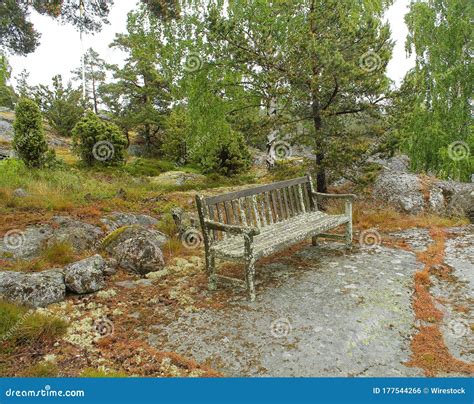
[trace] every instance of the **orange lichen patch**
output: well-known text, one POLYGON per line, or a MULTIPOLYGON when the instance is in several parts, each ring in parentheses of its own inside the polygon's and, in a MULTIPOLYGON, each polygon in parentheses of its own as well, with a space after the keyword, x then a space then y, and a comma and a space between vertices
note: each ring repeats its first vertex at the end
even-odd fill
POLYGON ((448 265, 444 263, 443 264, 432 266, 429 270, 429 274, 436 276, 439 279, 445 281, 453 281, 456 279, 455 278, 452 273, 453 273, 453 268, 448 265))
POLYGON ((445 230, 435 227, 430 229, 430 235, 434 242, 427 247, 426 251, 420 252, 417 253, 417 259, 425 265, 425 270, 429 271, 430 268, 434 266, 443 264, 444 259, 445 239, 445 230))
POLYGON ((469 374, 474 374, 474 364, 470 364, 457 359, 452 356, 445 344, 441 333, 436 325, 420 327, 418 334, 414 336, 411 345, 412 351, 411 360, 406 365, 412 367, 418 367, 423 369, 426 376, 433 377, 440 373, 444 373, 457 372, 469 374))

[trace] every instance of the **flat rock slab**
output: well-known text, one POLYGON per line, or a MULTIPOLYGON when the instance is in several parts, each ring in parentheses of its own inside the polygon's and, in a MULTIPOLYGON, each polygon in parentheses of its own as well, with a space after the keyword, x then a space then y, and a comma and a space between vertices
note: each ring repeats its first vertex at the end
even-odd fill
POLYGON ((194 313, 184 313, 167 327, 161 324, 150 327, 149 341, 161 350, 170 350, 193 357, 200 363, 206 363, 228 376, 400 376, 422 376, 421 370, 404 366, 409 357, 410 336, 414 333, 414 316, 412 309, 413 274, 419 267, 414 254, 405 251, 385 248, 356 251, 346 254, 333 243, 317 247, 305 247, 297 253, 291 262, 282 258, 275 258, 275 262, 257 268, 259 284, 256 302, 236 301, 221 310, 210 309, 194 313))

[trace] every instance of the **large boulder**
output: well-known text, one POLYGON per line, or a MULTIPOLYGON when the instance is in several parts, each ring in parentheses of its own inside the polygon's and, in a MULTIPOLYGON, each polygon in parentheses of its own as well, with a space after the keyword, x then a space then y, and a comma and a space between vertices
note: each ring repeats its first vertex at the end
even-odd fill
POLYGON ((21 304, 36 307, 44 307, 50 304, 62 301, 65 298, 66 288, 64 280, 64 276, 60 269, 52 269, 37 273, 25 273, 6 271, 0 272, 0 296, 5 299, 21 304))
POLYGON ((103 237, 104 233, 100 228, 90 224, 76 220, 70 217, 62 216, 56 216, 52 218, 53 228, 53 233, 48 240, 48 246, 60 242, 66 242, 72 245, 72 246, 76 252, 81 252, 92 249, 97 246, 99 240, 103 237))
POLYGON ((53 234, 53 230, 51 226, 47 225, 41 225, 37 226, 30 226, 24 230, 14 229, 9 230, 3 237, 0 237, 0 258, 29 259, 33 258, 39 255, 45 243, 53 234))
POLYGON ((123 227, 114 231, 105 238, 102 245, 104 250, 117 260, 118 265, 132 272, 142 275, 160 270, 164 267, 164 260, 161 248, 167 240, 167 237, 161 232, 135 225, 123 227))
POLYGON ((106 227, 108 231, 113 231, 119 228, 124 226, 139 225, 145 227, 151 227, 155 226, 158 222, 158 220, 150 216, 141 214, 136 214, 117 212, 113 212, 113 213, 101 219, 101 221, 106 227))
POLYGON ((64 278, 67 289, 75 293, 82 294, 95 292, 104 288, 105 284, 104 275, 104 271, 106 267, 106 264, 103 258, 99 255, 96 255, 69 265, 64 270, 64 278))
POLYGON ((373 192, 375 198, 388 202, 394 205, 398 208, 408 213, 412 213, 416 214, 422 212, 424 208, 425 202, 422 188, 422 184, 419 178, 414 174, 384 169, 375 182, 373 192))
POLYGON ((474 223, 474 190, 465 190, 457 193, 453 195, 448 206, 448 213, 455 216, 464 216, 469 218, 474 223))

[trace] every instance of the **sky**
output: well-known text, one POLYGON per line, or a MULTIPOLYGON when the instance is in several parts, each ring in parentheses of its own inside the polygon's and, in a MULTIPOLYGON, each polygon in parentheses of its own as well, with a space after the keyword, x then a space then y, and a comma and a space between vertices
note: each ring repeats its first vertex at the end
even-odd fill
MULTIPOLYGON (((29 84, 34 85, 41 83, 50 83, 53 76, 60 73, 66 80, 70 79, 72 70, 80 66, 81 45, 78 32, 71 25, 62 25, 51 18, 32 12, 31 19, 37 29, 42 34, 41 44, 35 52, 25 57, 17 56, 10 56, 9 60, 12 68, 13 78, 25 69, 30 73, 29 84)), ((121 64, 125 55, 119 50, 109 48, 109 44, 113 41, 116 32, 125 32, 127 15, 137 4, 138 0, 116 0, 109 17, 110 25, 105 26, 101 32, 94 35, 85 35, 84 40, 84 49, 92 47, 109 63, 121 64)), ((413 58, 407 58, 404 46, 406 36, 408 31, 404 21, 404 16, 408 10, 409 0, 396 0, 386 14, 386 19, 391 23, 392 39, 396 42, 392 59, 387 68, 387 75, 399 85, 405 74, 414 64, 413 58)))

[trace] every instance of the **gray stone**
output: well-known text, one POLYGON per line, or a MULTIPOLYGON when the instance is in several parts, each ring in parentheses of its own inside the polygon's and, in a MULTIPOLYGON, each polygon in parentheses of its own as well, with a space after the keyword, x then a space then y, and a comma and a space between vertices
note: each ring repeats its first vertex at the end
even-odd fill
POLYGON ((53 233, 52 227, 48 225, 30 226, 24 230, 16 229, 12 229, 7 232, 4 237, 0 237, 0 256, 5 258, 24 259, 30 259, 39 255, 46 241, 50 238, 53 233))
POLYGON ((185 234, 187 230, 198 227, 198 220, 195 216, 191 215, 187 212, 185 212, 181 207, 176 207, 171 210, 171 214, 178 230, 178 236, 181 237, 185 234))
POLYGON ((66 288, 63 274, 60 269, 52 269, 37 273, 25 273, 5 271, 0 272, 0 296, 6 299, 17 303, 35 307, 44 307, 50 304, 62 301, 65 298, 66 288))
POLYGON ((423 195, 421 182, 415 174, 406 173, 384 169, 375 182, 373 190, 373 194, 375 198, 391 203, 400 209, 408 213, 416 214, 422 212, 425 204, 423 195))
POLYGON ((2 118, 0 118, 0 141, 5 142, 11 142, 13 139, 13 133, 14 133, 12 124, 2 118))
POLYGON ((69 290, 75 293, 82 294, 95 292, 104 288, 105 284, 104 277, 104 270, 106 265, 104 259, 99 255, 96 255, 69 265, 64 270, 65 282, 68 289, 69 290))
POLYGON ((106 227, 108 231, 112 231, 124 226, 137 225, 150 228, 154 226, 158 223, 158 220, 150 216, 141 214, 136 214, 117 212, 113 212, 113 213, 101 219, 101 221, 106 227))
POLYGON ((117 260, 113 258, 106 258, 105 261, 104 275, 109 276, 114 274, 117 272, 118 264, 117 260))
POLYGON ((160 270, 164 267, 164 261, 163 254, 158 244, 145 234, 142 233, 137 235, 122 242, 113 250, 113 256, 118 262, 120 266, 132 272, 142 275, 160 270))
POLYGON ((470 218, 471 222, 473 222, 474 217, 474 190, 466 190, 457 193, 453 195, 450 202, 448 206, 448 213, 452 215, 459 216, 464 216, 470 218))
POLYGON ((28 193, 22 188, 18 188, 14 190, 13 193, 14 196, 19 198, 23 198, 28 196, 28 193))

